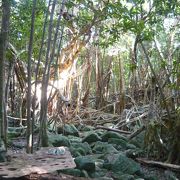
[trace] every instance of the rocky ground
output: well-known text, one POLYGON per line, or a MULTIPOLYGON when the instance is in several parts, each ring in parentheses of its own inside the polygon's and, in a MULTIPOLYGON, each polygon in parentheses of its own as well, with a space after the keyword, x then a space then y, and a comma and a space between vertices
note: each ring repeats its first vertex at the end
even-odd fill
MULTIPOLYGON (((49 133, 49 142, 50 146, 58 147, 61 146, 67 146, 70 150, 76 164, 76 168, 72 169, 60 170, 54 175, 47 175, 41 176, 37 179, 70 179, 78 180, 86 178, 90 179, 101 180, 160 180, 158 179, 167 180, 178 180, 179 176, 178 174, 166 169, 163 169, 155 167, 150 167, 139 164, 136 160, 137 157, 144 157, 145 153, 143 149, 143 132, 131 140, 128 139, 128 137, 119 133, 100 129, 95 129, 90 126, 81 126, 75 127, 74 125, 70 125, 66 124, 63 128, 59 128, 58 131, 59 134, 49 133)), ((13 141, 13 146, 19 146, 24 143, 17 144, 17 141, 13 141)))

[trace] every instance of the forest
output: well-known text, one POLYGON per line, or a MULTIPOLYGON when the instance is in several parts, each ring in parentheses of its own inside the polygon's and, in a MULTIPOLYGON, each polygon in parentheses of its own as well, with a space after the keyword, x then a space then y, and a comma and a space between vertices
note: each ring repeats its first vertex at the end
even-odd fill
POLYGON ((108 180, 178 180, 180 176, 180 1, 176 0, 0 0, 0 149, 0 179, 59 180, 83 180, 87 179, 108 180))

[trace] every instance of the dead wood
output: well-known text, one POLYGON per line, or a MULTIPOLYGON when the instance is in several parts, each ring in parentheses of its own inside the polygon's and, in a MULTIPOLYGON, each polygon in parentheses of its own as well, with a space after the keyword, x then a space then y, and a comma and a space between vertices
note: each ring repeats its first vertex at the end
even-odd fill
POLYGON ((180 165, 173 164, 160 162, 158 161, 147 160, 142 158, 136 158, 136 159, 138 162, 152 166, 155 166, 167 169, 170 169, 174 171, 180 172, 180 165))
POLYGON ((118 133, 131 134, 131 132, 117 129, 109 128, 101 126, 97 126, 96 129, 102 129, 110 131, 118 132, 118 133))

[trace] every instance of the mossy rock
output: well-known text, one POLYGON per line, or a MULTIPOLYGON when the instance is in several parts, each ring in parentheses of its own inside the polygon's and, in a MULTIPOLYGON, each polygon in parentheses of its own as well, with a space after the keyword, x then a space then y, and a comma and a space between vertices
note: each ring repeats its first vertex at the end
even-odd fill
POLYGON ((79 136, 79 132, 77 128, 72 124, 66 124, 63 126, 61 126, 57 128, 58 134, 71 135, 75 136, 79 136))
POLYGON ((125 150, 127 147, 127 143, 128 145, 127 141, 123 140, 124 139, 114 138, 109 138, 108 141, 108 143, 117 145, 115 147, 119 149, 117 150, 125 150))
POLYGON ((109 131, 105 132, 102 136, 101 135, 102 141, 107 142, 109 142, 107 141, 111 138, 121 139, 127 142, 128 141, 126 137, 119 134, 120 133, 109 131))
POLYGON ((124 174, 128 174, 133 175, 140 172, 140 165, 133 160, 125 156, 124 154, 120 153, 119 154, 115 154, 107 155, 105 158, 105 159, 103 167, 108 169, 115 173, 120 172, 118 173, 122 172, 122 176, 124 174))
POLYGON ((129 149, 125 151, 125 155, 129 158, 134 158, 132 159, 139 157, 139 156, 144 154, 144 151, 140 149, 136 148, 137 149, 129 149))
POLYGON ((91 131, 95 128, 92 126, 86 126, 82 128, 81 131, 91 131))
POLYGON ((114 172, 123 172, 121 173, 132 175, 137 173, 140 172, 140 165, 133 160, 125 156, 125 155, 121 153, 119 154, 118 155, 115 160, 112 164, 112 166, 111 170, 114 172))
POLYGON ((82 156, 89 154, 93 153, 92 152, 92 151, 88 143, 86 142, 82 143, 71 143, 71 145, 70 150, 73 156, 76 157, 81 155, 82 156))
MULTIPOLYGON (((147 175, 149 176, 145 176, 144 179, 145 180, 159 180, 159 178, 157 176, 153 175, 147 175)), ((170 180, 169 177, 168 180, 170 180)))
POLYGON ((94 145, 93 149, 92 149, 94 153, 101 154, 109 154, 118 153, 117 148, 116 150, 112 144, 108 144, 107 142, 103 142, 97 141, 94 145))
POLYGON ((93 132, 90 132, 89 134, 85 136, 82 140, 82 142, 93 143, 91 142, 101 141, 102 140, 100 136, 97 134, 93 132))
POLYGON ((137 136, 130 140, 129 139, 129 143, 133 144, 137 147, 143 149, 144 147, 144 142, 145 132, 141 132, 141 133, 137 135, 137 136))
POLYGON ((98 178, 106 176, 107 172, 108 172, 107 169, 98 169, 100 170, 96 170, 95 172, 91 173, 89 173, 89 176, 94 179, 94 178, 98 178))
POLYGON ((85 170, 89 172, 94 172, 95 170, 95 161, 89 156, 78 156, 80 157, 76 157, 74 161, 75 161, 77 168, 81 170, 85 170))
POLYGON ((82 142, 82 138, 75 136, 69 135, 67 136, 70 141, 70 143, 81 143, 82 142))
POLYGON ((54 135, 50 134, 52 135, 48 135, 48 139, 50 144, 51 144, 55 147, 64 146, 70 147, 70 142, 68 138, 62 135, 56 134, 58 135, 54 135))
POLYGON ((62 173, 70 175, 77 177, 81 177, 82 175, 82 171, 78 169, 66 169, 62 170, 58 170, 58 173, 62 173))
POLYGON ((126 174, 120 175, 123 173, 121 172, 122 173, 117 172, 115 173, 112 174, 112 175, 114 179, 119 180, 134 180, 134 176, 132 175, 126 174))

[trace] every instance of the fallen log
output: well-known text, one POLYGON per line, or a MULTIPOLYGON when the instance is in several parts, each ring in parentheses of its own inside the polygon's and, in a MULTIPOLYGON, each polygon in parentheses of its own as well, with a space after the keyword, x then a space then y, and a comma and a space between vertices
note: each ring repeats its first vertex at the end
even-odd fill
POLYGON ((142 158, 136 158, 136 159, 138 162, 152 166, 161 167, 161 168, 170 169, 173 171, 180 172, 180 165, 173 164, 167 163, 162 162, 158 161, 147 160, 142 158))
POLYGON ((105 127, 103 126, 98 126, 94 129, 102 129, 110 131, 118 132, 118 133, 131 134, 131 132, 117 129, 105 127))

